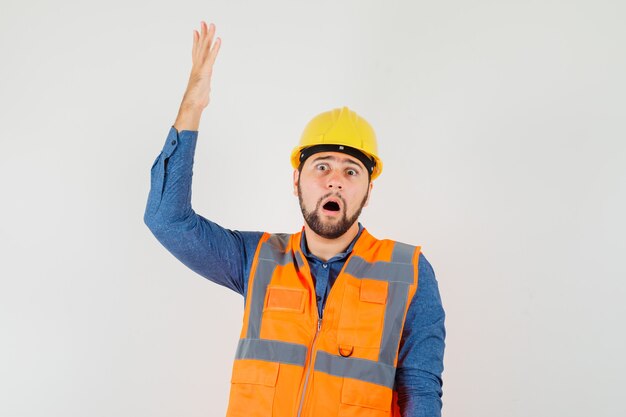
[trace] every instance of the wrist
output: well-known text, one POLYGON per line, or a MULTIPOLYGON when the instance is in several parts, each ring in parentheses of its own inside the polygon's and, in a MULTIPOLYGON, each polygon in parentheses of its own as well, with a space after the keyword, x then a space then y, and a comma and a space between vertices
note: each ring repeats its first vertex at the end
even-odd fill
POLYGON ((196 131, 198 130, 201 117, 202 113, 202 108, 196 105, 189 103, 182 103, 175 122, 173 126, 179 131, 185 130, 196 131))

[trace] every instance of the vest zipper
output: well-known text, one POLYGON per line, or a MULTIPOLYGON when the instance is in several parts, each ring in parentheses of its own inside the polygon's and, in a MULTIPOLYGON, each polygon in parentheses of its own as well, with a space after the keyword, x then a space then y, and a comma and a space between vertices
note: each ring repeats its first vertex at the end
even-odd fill
POLYGON ((300 399, 300 403, 297 416, 301 417, 302 410, 306 397, 308 382, 309 377, 312 366, 311 362, 316 341, 321 329, 322 322, 322 318, 318 317, 317 329, 311 345, 311 348, 308 355, 307 362, 307 366, 305 380, 303 389, 302 394, 300 399))

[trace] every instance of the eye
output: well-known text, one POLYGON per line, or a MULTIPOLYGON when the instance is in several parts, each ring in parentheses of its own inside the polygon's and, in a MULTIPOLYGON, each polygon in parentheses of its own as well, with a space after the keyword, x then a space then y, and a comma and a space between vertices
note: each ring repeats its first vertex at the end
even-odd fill
POLYGON ((328 165, 326 164, 318 164, 316 167, 317 170, 324 171, 328 170, 328 165))
POLYGON ((349 176, 354 176, 358 175, 358 172, 354 169, 347 169, 346 172, 349 176))

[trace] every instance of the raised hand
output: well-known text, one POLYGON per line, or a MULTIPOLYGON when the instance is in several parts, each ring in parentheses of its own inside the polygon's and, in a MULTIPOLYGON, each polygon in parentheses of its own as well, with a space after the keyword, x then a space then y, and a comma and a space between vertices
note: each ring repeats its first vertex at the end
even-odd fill
POLYGON ((212 74, 213 66, 221 45, 221 40, 218 36, 214 41, 215 30, 215 26, 212 22, 207 28, 207 23, 201 20, 201 30, 199 34, 194 28, 192 55, 192 68, 182 105, 194 107, 200 109, 206 108, 210 100, 210 83, 212 74))

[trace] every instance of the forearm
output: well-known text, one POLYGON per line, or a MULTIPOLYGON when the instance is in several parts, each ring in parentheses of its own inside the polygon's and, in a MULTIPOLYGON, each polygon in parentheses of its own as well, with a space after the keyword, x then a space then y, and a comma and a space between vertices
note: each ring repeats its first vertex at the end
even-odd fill
POLYGON ((193 131, 198 131, 203 109, 199 106, 185 103, 185 100, 181 105, 175 122, 173 126, 179 132, 184 130, 193 131))
POLYGON ((191 191, 193 168, 193 161, 197 139, 197 131, 185 131, 177 132, 173 126, 169 132, 162 150, 151 168, 151 182, 149 195, 144 216, 144 221, 151 229, 167 227, 172 224, 184 221, 194 214, 191 205, 191 191))

